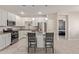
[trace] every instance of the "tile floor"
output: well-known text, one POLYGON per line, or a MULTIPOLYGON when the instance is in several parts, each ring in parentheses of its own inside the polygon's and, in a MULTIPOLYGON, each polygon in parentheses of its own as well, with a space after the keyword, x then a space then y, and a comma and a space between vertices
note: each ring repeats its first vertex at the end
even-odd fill
MULTIPOLYGON (((79 54, 79 40, 55 40, 54 42, 54 46, 55 54, 64 54, 62 53, 66 54, 64 53, 69 54, 71 53, 74 54, 74 53, 79 54)), ((0 50, 0 54, 27 54, 27 50, 28 52, 27 47, 27 38, 25 38, 18 41, 18 42, 12 45, 1 51, 0 50)))
POLYGON ((0 54, 27 54, 27 40, 26 39, 22 39, 20 40, 16 43, 12 45, 1 51, 0 50, 0 54))
POLYGON ((79 40, 75 40, 77 39, 73 40, 55 40, 54 43, 54 49, 56 54, 79 54, 79 40))

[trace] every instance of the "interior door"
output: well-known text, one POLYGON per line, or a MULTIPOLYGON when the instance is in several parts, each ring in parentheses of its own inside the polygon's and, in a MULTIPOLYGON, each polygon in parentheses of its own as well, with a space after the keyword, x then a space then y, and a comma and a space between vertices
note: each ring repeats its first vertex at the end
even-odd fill
POLYGON ((68 39, 68 16, 66 15, 62 15, 61 17, 60 15, 57 21, 57 31, 58 39, 61 40, 59 39, 63 40, 68 39))

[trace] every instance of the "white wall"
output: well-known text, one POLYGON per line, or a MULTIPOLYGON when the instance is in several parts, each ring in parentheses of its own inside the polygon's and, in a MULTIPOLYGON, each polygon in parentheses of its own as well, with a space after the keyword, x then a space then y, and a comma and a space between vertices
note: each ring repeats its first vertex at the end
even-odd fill
POLYGON ((24 22, 24 19, 22 17, 18 16, 16 16, 16 26, 23 26, 24 22))
POLYGON ((79 40, 56 40, 54 43, 55 53, 56 53, 60 54, 58 53, 64 54, 62 53, 66 54, 67 53, 68 54, 69 53, 73 54, 71 53, 76 53, 77 54, 78 53, 79 55, 79 40))
POLYGON ((47 32, 54 32, 54 40, 58 39, 57 38, 57 13, 55 14, 48 15, 47 28, 47 32))
POLYGON ((68 15, 68 39, 71 40, 76 39, 74 40, 79 39, 79 12, 71 12, 67 13, 61 12, 63 13, 58 13, 58 15, 68 15))
POLYGON ((57 15, 55 14, 51 14, 53 15, 48 15, 47 28, 47 32, 55 32, 56 28, 56 21, 57 15))
POLYGON ((79 13, 77 12, 72 12, 74 13, 69 13, 69 17, 67 18, 69 18, 68 23, 69 24, 68 27, 68 34, 69 32, 68 36, 69 34, 69 39, 76 39, 74 40, 79 39, 79 13))

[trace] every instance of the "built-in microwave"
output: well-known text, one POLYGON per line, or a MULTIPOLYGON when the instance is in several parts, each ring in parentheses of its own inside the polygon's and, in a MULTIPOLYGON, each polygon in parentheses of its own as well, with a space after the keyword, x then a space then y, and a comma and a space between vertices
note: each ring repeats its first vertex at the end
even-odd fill
POLYGON ((15 26, 16 24, 16 22, 14 21, 7 20, 7 26, 15 26))

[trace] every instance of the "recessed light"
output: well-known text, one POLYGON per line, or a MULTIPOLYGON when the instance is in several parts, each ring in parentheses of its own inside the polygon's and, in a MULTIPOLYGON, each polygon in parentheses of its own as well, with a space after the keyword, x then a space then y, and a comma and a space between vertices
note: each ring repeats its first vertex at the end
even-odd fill
POLYGON ((45 18, 45 20, 48 20, 48 18, 45 18))
POLYGON ((43 13, 39 11, 38 14, 42 14, 43 13))
POLYGON ((25 13, 22 11, 19 13, 23 15, 25 13))
POLYGON ((32 18, 33 22, 35 19, 36 18, 32 18))

